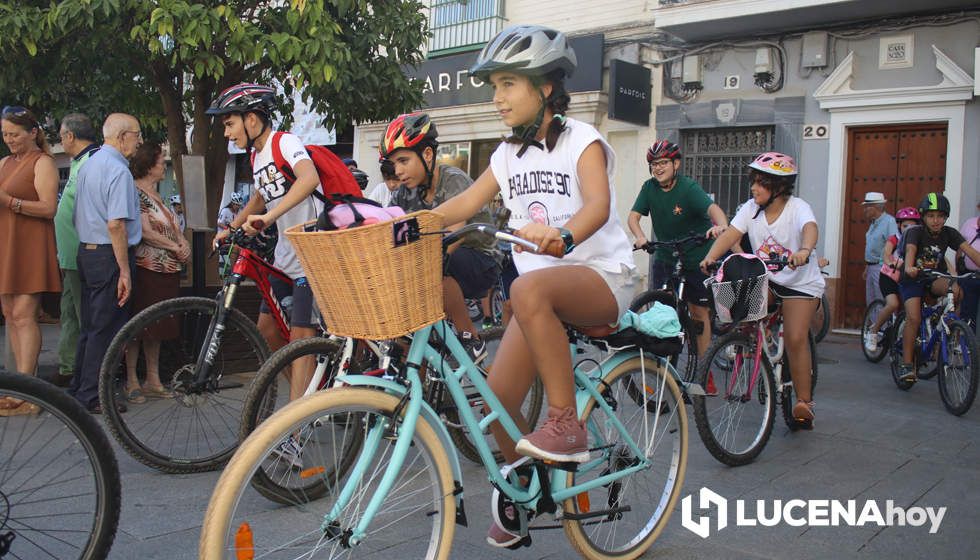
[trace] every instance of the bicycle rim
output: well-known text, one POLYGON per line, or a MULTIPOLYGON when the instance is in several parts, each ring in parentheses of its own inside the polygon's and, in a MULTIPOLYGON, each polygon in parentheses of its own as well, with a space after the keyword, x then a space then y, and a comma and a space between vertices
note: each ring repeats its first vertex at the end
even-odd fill
POLYGON ((210 501, 202 531, 200 553, 201 558, 238 558, 240 554, 253 554, 255 558, 358 558, 362 557, 413 558, 448 558, 456 519, 453 479, 447 456, 432 428, 420 419, 411 446, 396 479, 360 545, 348 546, 347 535, 360 519, 391 459, 396 440, 381 428, 393 425, 392 415, 400 399, 375 390, 346 388, 321 392, 293 402, 263 423, 243 444, 221 476, 210 501), (299 456, 305 478, 336 476, 323 484, 330 489, 320 500, 302 499, 288 508, 273 506, 248 492, 250 479, 273 450, 296 434, 303 447, 299 456), (361 432, 359 437, 378 442, 376 447, 363 446, 356 459, 365 461, 364 469, 339 469, 341 441, 353 431, 361 432), (334 523, 325 523, 325 518, 355 473, 363 473, 334 523))
POLYGON ((879 331, 879 341, 876 352, 871 352, 866 346, 865 341, 874 323, 878 318, 880 313, 884 306, 884 302, 880 299, 876 299, 866 308, 862 328, 861 346, 863 354, 867 360, 873 363, 880 362, 886 354, 888 350, 888 338, 887 323, 883 325, 879 331))
POLYGON ((756 357, 755 346, 744 333, 734 332, 719 339, 708 351, 699 375, 699 382, 709 395, 692 397, 695 420, 699 435, 709 451, 718 461, 731 466, 739 466, 752 462, 765 446, 771 434, 775 409, 775 387, 771 368, 763 352, 756 357), (752 381, 753 373, 757 377, 752 381))
POLYGON ((13 534, 9 558, 98 559, 106 556, 116 533, 121 499, 118 467, 107 439, 98 424, 79 404, 59 390, 39 380, 21 375, 1 374, 0 379, 0 396, 21 399, 33 407, 31 414, 9 416, 0 421, 0 535, 13 534))
POLYGON ((939 386, 940 395, 945 407, 950 413, 958 416, 967 412, 973 404, 977 392, 978 374, 978 366, 976 352, 976 341, 966 324, 960 321, 955 321, 950 324, 950 332, 946 342, 946 360, 940 369, 939 386))
MULTIPOLYGON (((270 352, 254 324, 236 309, 228 309, 221 339, 209 372, 209 386, 199 391, 190 389, 197 371, 196 363, 217 309, 216 301, 205 298, 178 298, 153 305, 135 316, 120 330, 110 345, 102 365, 99 391, 109 430, 127 452, 142 463, 165 472, 184 473, 212 470, 225 464, 237 446, 242 412, 248 388, 270 352), (160 380, 174 395, 162 398, 147 397, 144 403, 127 402, 127 344, 138 344, 143 333, 167 325, 178 328, 174 337, 161 341, 158 365, 160 380), (127 403, 128 412, 122 415, 118 410, 119 403, 127 403)), ((136 369, 141 386, 146 383, 147 370, 146 347, 140 348, 136 369)))
MULTIPOLYGON (((658 537, 668 521, 683 486, 688 449, 686 413, 680 391, 670 374, 655 360, 636 357, 618 366, 603 378, 608 388, 605 395, 615 401, 614 413, 631 437, 644 452, 650 466, 607 485, 583 492, 564 502, 563 511, 579 514, 619 508, 630 509, 609 515, 576 520, 565 519, 562 524, 571 543, 585 558, 635 558, 647 550, 658 537), (646 396, 639 403, 635 399, 637 393, 646 396)), ((586 405, 583 417, 593 447, 602 458, 580 466, 579 471, 567 474, 567 486, 572 486, 636 464, 637 458, 623 440, 602 408, 591 401, 586 405)))

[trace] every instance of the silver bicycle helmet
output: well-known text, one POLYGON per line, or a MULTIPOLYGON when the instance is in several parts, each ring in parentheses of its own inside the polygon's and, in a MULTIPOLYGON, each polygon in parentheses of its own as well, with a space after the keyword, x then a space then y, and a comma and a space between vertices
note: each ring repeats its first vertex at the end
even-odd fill
POLYGON ((486 81, 492 72, 508 70, 527 75, 544 76, 556 70, 562 70, 565 78, 571 76, 577 65, 576 53, 569 45, 565 34, 547 27, 532 25, 519 25, 506 28, 496 35, 483 49, 470 69, 470 74, 486 81))

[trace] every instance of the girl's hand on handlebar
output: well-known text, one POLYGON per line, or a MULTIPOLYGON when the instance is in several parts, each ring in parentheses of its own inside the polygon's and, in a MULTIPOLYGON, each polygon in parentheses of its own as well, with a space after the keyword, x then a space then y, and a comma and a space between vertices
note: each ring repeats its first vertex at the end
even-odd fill
POLYGON ((709 267, 717 262, 716 260, 706 256, 700 263, 699 266, 702 272, 707 275, 710 274, 709 267))
POLYGON ((705 237, 708 238, 715 239, 727 230, 726 226, 717 225, 710 228, 706 233, 705 237))
MULTIPOLYGON (((564 257, 564 242, 561 238, 561 234, 557 228, 537 223, 529 223, 520 229, 514 232, 515 235, 536 244, 541 248, 538 254, 547 254, 559 258, 564 257)), ((514 245, 514 251, 521 252, 528 249, 518 245, 514 245)))
POLYGON ((803 250, 799 250, 791 255, 788 260, 789 266, 794 269, 807 263, 809 259, 810 255, 810 251, 803 250))

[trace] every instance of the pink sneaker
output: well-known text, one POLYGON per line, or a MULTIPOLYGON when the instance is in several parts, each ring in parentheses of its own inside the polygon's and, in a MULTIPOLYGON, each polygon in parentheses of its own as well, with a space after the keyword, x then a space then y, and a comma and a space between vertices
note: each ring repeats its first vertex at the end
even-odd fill
MULTIPOLYGON (((514 545, 521 540, 520 535, 512 533, 500 526, 495 519, 492 522, 486 538, 487 543, 495 547, 502 548, 506 548, 514 545)), ((504 508, 505 513, 512 522, 516 515, 516 513, 513 506, 508 506, 504 508)))
POLYGON ((587 433, 577 417, 576 411, 572 406, 564 409, 548 406, 548 418, 540 428, 530 434, 525 435, 516 445, 516 451, 526 456, 538 459, 559 462, 569 462, 582 463, 589 460, 588 441, 587 433))

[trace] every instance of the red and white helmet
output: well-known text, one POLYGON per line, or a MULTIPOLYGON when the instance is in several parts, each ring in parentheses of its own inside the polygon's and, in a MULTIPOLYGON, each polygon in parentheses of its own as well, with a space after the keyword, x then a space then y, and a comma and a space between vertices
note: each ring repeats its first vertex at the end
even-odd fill
POLYGON ((646 157, 648 164, 659 159, 681 159, 681 151, 678 145, 667 140, 657 140, 647 149, 646 157))
POLYGON ((379 148, 381 159, 388 159, 394 151, 404 148, 415 150, 420 152, 422 148, 437 145, 438 131, 427 113, 410 113, 398 116, 387 126, 379 148))
POLYGON ((757 156, 749 165, 750 168, 769 174, 779 176, 794 176, 798 174, 797 167, 792 157, 778 152, 766 152, 757 156))
POLYGON ((910 207, 905 207, 896 212, 896 219, 900 221, 907 220, 921 220, 921 216, 917 209, 910 207))

